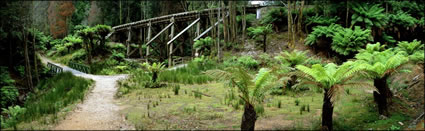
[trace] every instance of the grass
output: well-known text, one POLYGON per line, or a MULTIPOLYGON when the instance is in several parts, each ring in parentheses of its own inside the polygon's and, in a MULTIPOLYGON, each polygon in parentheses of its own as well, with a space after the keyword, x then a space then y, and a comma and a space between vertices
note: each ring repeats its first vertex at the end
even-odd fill
MULTIPOLYGON (((229 88, 223 87, 224 83, 216 83, 212 82, 206 84, 180 85, 180 91, 179 95, 174 95, 174 90, 173 86, 162 88, 153 89, 147 88, 137 88, 125 95, 120 99, 127 108, 121 112, 127 116, 129 121, 135 125, 138 129, 240 129, 240 124, 243 111, 243 103, 239 103, 239 99, 236 92, 232 93, 229 88), (156 106, 146 110, 147 103, 155 103, 158 102, 156 106), (165 96, 171 95, 171 98, 165 96), (198 95, 202 96, 201 100, 198 95)), ((311 90, 312 91, 304 91, 291 95, 267 95, 263 106, 264 112, 258 119, 256 125, 256 129, 276 129, 281 130, 290 129, 315 130, 320 129, 322 101, 323 97, 322 93, 311 90), (300 106, 295 106, 297 102, 300 106)), ((371 93, 366 93, 364 89, 356 88, 350 88, 350 95, 344 95, 335 103, 334 114, 334 130, 355 129, 359 130, 372 129, 387 129, 399 127, 402 129, 406 126, 411 117, 399 111, 393 111, 392 116, 384 120, 379 119, 377 111, 376 105, 373 101, 373 97, 371 93), (405 123, 404 127, 398 124, 399 121, 405 123)))
POLYGON ((51 123, 55 123, 60 116, 62 116, 61 111, 68 111, 72 110, 72 105, 79 101, 83 101, 86 93, 90 86, 93 81, 78 77, 74 76, 69 72, 64 72, 57 75, 51 78, 41 82, 37 87, 36 93, 30 95, 28 99, 23 106, 26 110, 25 112, 17 116, 18 123, 23 122, 20 127, 28 129, 35 128, 33 127, 35 120, 41 125, 51 123))

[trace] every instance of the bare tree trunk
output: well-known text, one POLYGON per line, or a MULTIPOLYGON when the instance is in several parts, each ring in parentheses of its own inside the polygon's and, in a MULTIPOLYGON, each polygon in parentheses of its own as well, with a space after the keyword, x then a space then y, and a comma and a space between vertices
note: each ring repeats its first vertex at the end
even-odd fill
POLYGON ((223 25, 223 32, 224 38, 223 38, 225 43, 229 42, 228 41, 228 28, 227 23, 228 25, 228 19, 224 16, 226 16, 225 8, 224 10, 225 6, 224 1, 221 2, 221 7, 224 9, 222 9, 223 25))
POLYGON ((299 17, 297 21, 297 27, 298 25, 297 29, 298 37, 301 38, 303 37, 301 37, 302 35, 302 26, 303 14, 303 10, 305 1, 303 0, 301 1, 301 5, 299 9, 299 17))
POLYGON ((291 2, 292 1, 288 0, 288 6, 287 4, 288 12, 287 10, 288 16, 287 14, 288 18, 288 40, 289 38, 288 43, 288 47, 291 48, 292 48, 292 43, 293 45, 292 40, 292 34, 293 36, 292 27, 292 19, 291 6, 291 2))
POLYGON ((31 71, 31 67, 29 57, 28 50, 27 35, 25 31, 25 27, 23 27, 22 32, 23 32, 24 44, 24 50, 25 64, 26 74, 27 84, 28 88, 32 91, 33 89, 32 76, 31 71))
POLYGON ((122 2, 123 1, 119 0, 119 16, 120 24, 122 24, 122 2))
POLYGON ((246 31, 245 33, 246 23, 246 8, 244 4, 243 6, 243 10, 242 25, 242 45, 245 46, 245 39, 246 31))
MULTIPOLYGON (((291 24, 292 40, 292 48, 296 48, 295 47, 296 33, 297 35, 295 21, 297 18, 297 13, 294 19, 291 15, 291 22, 292 26, 291 24)), ((293 10, 296 11, 296 1, 294 1, 293 4, 294 6, 293 10)), ((292 11, 291 14, 292 16, 292 11)))
POLYGON ((344 27, 348 28, 348 19, 349 11, 348 2, 350 1, 346 0, 346 22, 345 20, 346 26, 344 27))
POLYGON ((33 28, 33 44, 32 42, 33 49, 34 63, 35 71, 35 75, 37 82, 38 84, 40 80, 39 78, 38 69, 37 57, 36 53, 35 38, 35 28, 33 28))
MULTIPOLYGON (((219 26, 217 26, 217 50, 218 60, 220 63, 221 59, 221 51, 220 42, 221 44, 220 37, 220 30, 219 26)), ((217 21, 221 20, 220 19, 220 11, 221 9, 218 11, 217 17, 217 21)), ((221 8, 220 4, 220 0, 218 3, 220 9, 221 8)), ((217 24, 219 25, 221 23, 217 24)))

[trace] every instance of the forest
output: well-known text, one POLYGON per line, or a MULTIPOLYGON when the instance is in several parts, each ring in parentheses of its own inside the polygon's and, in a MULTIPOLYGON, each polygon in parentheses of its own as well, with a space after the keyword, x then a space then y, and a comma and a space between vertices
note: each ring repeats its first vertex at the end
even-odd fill
POLYGON ((69 0, 65 1, 22 1, 2 0, 0 4, 0 108, 1 130, 424 130, 424 84, 425 2, 420 0, 387 0, 371 1, 331 0, 309 1, 305 0, 237 1, 228 0, 210 1, 175 0, 143 1, 132 0, 94 1, 69 0))

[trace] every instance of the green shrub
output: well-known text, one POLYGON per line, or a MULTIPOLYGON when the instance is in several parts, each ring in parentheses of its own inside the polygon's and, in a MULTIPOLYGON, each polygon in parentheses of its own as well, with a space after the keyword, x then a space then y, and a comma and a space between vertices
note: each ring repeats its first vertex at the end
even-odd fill
POLYGON ((260 62, 258 62, 250 56, 242 56, 237 59, 238 64, 244 67, 252 69, 256 69, 258 67, 259 63, 260 62))
POLYGON ((331 46, 332 50, 333 50, 341 55, 348 56, 346 55, 351 55, 355 53, 359 50, 363 48, 369 41, 373 41, 373 37, 371 35, 371 30, 367 29, 363 30, 358 26, 356 26, 354 30, 347 28, 341 30, 337 30, 334 35, 332 44, 331 46))
POLYGON ((2 107, 2 112, 7 113, 9 117, 6 119, 3 118, 3 114, 1 117, 1 126, 3 129, 6 128, 13 127, 15 131, 17 129, 16 125, 18 124, 20 119, 19 116, 20 115, 24 114, 26 112, 26 108, 21 108, 21 107, 17 105, 17 106, 7 108, 9 109, 3 108, 2 107))
POLYGON ((55 114, 59 112, 62 108, 74 103, 79 100, 83 101, 86 93, 89 88, 89 86, 92 82, 89 80, 79 77, 73 76, 71 72, 63 72, 65 73, 60 73, 55 76, 51 78, 41 82, 37 85, 37 89, 44 89, 45 91, 35 94, 30 94, 27 100, 24 105, 27 111, 18 116, 20 121, 32 121, 44 115, 51 114, 55 114))
POLYGON ((269 11, 268 11, 266 15, 262 18, 261 23, 262 24, 264 25, 271 24, 274 26, 285 25, 287 25, 287 12, 285 8, 274 8, 269 11))
POLYGON ((300 100, 296 99, 295 102, 295 106, 298 106, 300 102, 300 100))
MULTIPOLYGON (((256 14, 247 14, 245 15, 246 23, 246 27, 249 27, 253 25, 256 20, 256 14)), ((236 20, 239 25, 242 25, 242 17, 243 17, 242 15, 238 15, 237 17, 236 15, 236 20)))
POLYGON ((11 78, 7 70, 7 67, 0 66, 0 93, 1 97, 0 101, 1 107, 7 107, 7 106, 15 104, 16 101, 18 96, 19 96, 19 93, 17 89, 14 85, 15 81, 11 78))

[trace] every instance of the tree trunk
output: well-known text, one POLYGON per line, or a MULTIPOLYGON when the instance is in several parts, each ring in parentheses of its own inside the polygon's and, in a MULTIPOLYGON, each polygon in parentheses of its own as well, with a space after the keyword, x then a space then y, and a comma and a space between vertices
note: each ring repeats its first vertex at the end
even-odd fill
POLYGON ((303 1, 305 0, 301 1, 301 5, 299 9, 299 17, 297 21, 297 29, 298 37, 301 38, 302 34, 302 26, 303 14, 303 10, 305 1, 303 1))
POLYGON ((122 2, 123 1, 119 0, 119 18, 120 24, 124 24, 122 22, 122 2))
POLYGON ((152 75, 152 81, 155 83, 158 77, 158 73, 154 72, 152 75))
POLYGON ((328 91, 329 90, 325 89, 323 102, 322 113, 322 125, 321 130, 332 130, 332 122, 333 108, 334 108, 331 102, 331 98, 328 95, 328 91))
POLYGON ((346 21, 345 22, 346 26, 344 27, 348 28, 348 17, 349 13, 348 0, 346 0, 346 21))
MULTIPOLYGON (((89 66, 90 64, 91 66, 91 57, 92 59, 91 51, 89 45, 89 43, 84 44, 86 45, 86 49, 88 57, 87 58, 89 66)), ((86 41, 89 42, 90 42, 90 40, 86 41)))
POLYGON ((222 12, 223 22, 223 34, 224 38, 223 38, 225 43, 229 42, 228 41, 228 28, 227 23, 228 25, 228 19, 224 16, 226 16, 226 11, 224 10, 225 6, 224 1, 221 2, 221 7, 223 8, 222 12))
POLYGON ((291 6, 291 2, 292 1, 288 0, 288 6, 287 4, 288 12, 287 10, 288 16, 287 14, 288 22, 288 26, 287 24, 288 28, 288 47, 291 48, 292 46, 292 42, 291 44, 292 40, 291 41, 292 37, 292 25, 291 27, 292 23, 292 19, 291 6))
POLYGON ((245 46, 245 39, 246 31, 245 33, 246 23, 246 15, 245 17, 246 13, 246 8, 244 4, 243 6, 243 10, 242 25, 242 45, 245 46))
POLYGON ((24 26, 22 31, 24 36, 23 35, 24 43, 24 52, 25 62, 25 66, 26 72, 25 70, 26 75, 27 85, 30 91, 31 90, 32 92, 33 88, 32 77, 31 71, 31 67, 29 58, 28 49, 27 39, 27 35, 25 31, 24 26))
POLYGON ((264 35, 263 39, 264 37, 263 42, 263 51, 265 54, 266 50, 266 43, 267 35, 265 33, 264 35))
POLYGON ((34 63, 35 71, 35 75, 37 82, 38 84, 40 80, 39 78, 38 69, 37 57, 36 53, 35 38, 35 29, 34 27, 33 34, 33 44, 32 42, 33 49, 34 63))
POLYGON ((388 110, 388 106, 391 101, 392 95, 393 95, 387 84, 387 80, 388 76, 383 76, 385 77, 381 78, 374 79, 374 85, 377 89, 379 92, 374 91, 373 93, 375 102, 378 104, 378 108, 379 114, 386 116, 390 115, 389 114, 388 110))
POLYGON ((241 126, 241 130, 254 130, 255 128, 255 123, 257 119, 257 114, 256 114, 254 106, 248 103, 245 103, 244 112, 242 119, 241 126))

